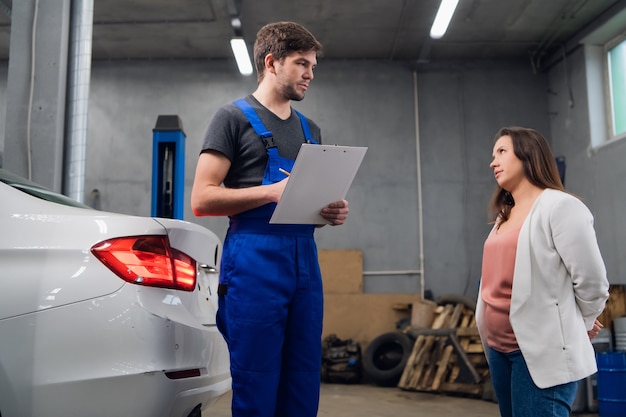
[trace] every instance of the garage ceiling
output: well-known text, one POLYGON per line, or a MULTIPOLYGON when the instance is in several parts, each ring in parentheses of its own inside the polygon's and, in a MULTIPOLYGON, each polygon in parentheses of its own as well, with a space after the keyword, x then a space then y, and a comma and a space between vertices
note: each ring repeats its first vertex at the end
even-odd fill
MULTIPOLYGON (((487 59, 531 59, 538 61, 556 51, 569 39, 606 12, 616 8, 624 8, 625 0, 461 0, 446 35, 438 40, 429 40, 430 27, 439 6, 439 0, 94 0, 93 58, 99 60, 134 59, 167 59, 230 58, 229 39, 235 34, 231 24, 231 15, 236 12, 241 18, 243 35, 251 49, 257 30, 268 21, 291 20, 302 23, 314 33, 324 46, 324 58, 339 59, 414 60, 420 62, 434 62, 446 60, 487 59)), ((14 0, 0 0, 0 59, 8 58, 11 19, 10 12, 14 0)))

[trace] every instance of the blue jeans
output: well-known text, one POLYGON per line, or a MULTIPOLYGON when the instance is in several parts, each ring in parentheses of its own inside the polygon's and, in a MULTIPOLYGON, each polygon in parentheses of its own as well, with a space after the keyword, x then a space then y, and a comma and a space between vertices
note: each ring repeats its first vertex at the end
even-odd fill
POLYGON ((489 347, 488 352, 490 374, 502 417, 570 417, 571 408, 576 396, 578 382, 576 381, 543 389, 538 388, 532 380, 525 361, 520 350, 504 354, 489 347))

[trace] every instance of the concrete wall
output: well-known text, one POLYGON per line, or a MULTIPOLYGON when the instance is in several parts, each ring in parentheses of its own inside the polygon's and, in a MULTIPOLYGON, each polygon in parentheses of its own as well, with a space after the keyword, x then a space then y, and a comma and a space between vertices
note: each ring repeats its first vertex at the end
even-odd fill
POLYGON ((562 62, 550 70, 548 99, 550 112, 550 130, 554 152, 565 156, 567 165, 565 184, 568 190, 582 198, 595 216, 595 226, 600 248, 606 265, 609 281, 614 284, 626 284, 626 278, 626 175, 626 141, 622 139, 604 144, 595 148, 591 146, 586 77, 585 55, 582 46, 569 56, 566 65, 562 62))
MULTIPOLYGON (((367 251, 365 266, 371 270, 418 270, 416 144, 412 72, 403 65, 380 62, 325 62, 316 69, 316 78, 304 101, 294 105, 321 126, 324 143, 365 146, 369 147, 365 160, 347 197, 351 204, 351 220, 341 228, 326 227, 317 231, 318 241, 322 248, 361 248, 367 251)), ((242 78, 228 61, 144 62, 93 63, 90 101, 86 191, 99 190, 101 209, 144 215, 150 214, 151 158, 152 129, 159 114, 178 114, 182 119, 186 136, 186 203, 189 196, 197 158, 206 126, 219 106, 253 91, 256 86, 256 78, 242 78)), ((414 292, 419 290, 415 276, 399 276, 377 287, 393 292, 414 292)), ((224 218, 195 218, 187 205, 184 218, 205 225, 222 237, 228 224, 224 218)))
MULTIPOLYGON (((494 185, 489 165, 493 135, 501 125, 523 124, 548 130, 545 77, 532 75, 529 66, 490 63, 415 70, 402 63, 377 62, 321 61, 306 99, 294 106, 321 124, 324 142, 369 147, 365 160, 347 197, 351 205, 350 221, 342 227, 326 227, 316 232, 320 249, 358 248, 364 251, 364 292, 420 292, 420 246, 417 164, 417 142, 421 144, 425 287, 437 295, 448 293, 475 295, 480 272, 482 242, 489 229, 486 217, 486 205, 494 185), (415 97, 419 103, 419 137, 416 133, 415 97)), ((98 189, 101 209, 141 215, 150 214, 151 160, 152 129, 159 114, 179 114, 186 134, 186 201, 192 184, 196 160, 206 125, 219 106, 253 90, 256 85, 255 78, 241 78, 229 62, 216 61, 94 62, 90 100, 86 192, 98 189)), ((187 206, 184 219, 205 225, 223 237, 227 226, 225 218, 195 218, 187 206)))
POLYGON ((449 293, 476 296, 481 272, 483 242, 491 228, 487 216, 487 205, 496 184, 490 167, 494 136, 500 127, 515 125, 533 127, 542 131, 550 130, 546 99, 546 76, 533 74, 529 66, 524 63, 498 64, 468 64, 431 69, 419 74, 419 113, 424 195, 424 225, 425 277, 428 287, 436 294, 449 293))
MULTIPOLYGON (((340 227, 325 227, 316 232, 320 249, 362 249, 365 293, 408 293, 420 291, 420 237, 423 237, 425 287, 438 296, 449 293, 476 296, 484 240, 491 226, 487 224, 486 207, 495 184, 489 165, 495 131, 506 125, 521 125, 537 128, 553 139, 555 153, 567 156, 566 186, 583 197, 597 217, 598 234, 613 282, 625 282, 619 261, 623 260, 624 226, 622 211, 624 206, 623 163, 624 144, 603 148, 589 155, 584 118, 584 64, 579 59, 569 63, 576 100, 575 115, 563 107, 562 80, 558 66, 546 74, 534 75, 529 63, 471 63, 413 68, 406 63, 359 61, 321 61, 306 99, 294 106, 320 124, 325 143, 366 146, 370 149, 347 197, 352 211, 348 223, 340 227), (423 226, 420 232, 417 150, 420 154, 423 226), (416 96, 419 116, 416 121, 416 96)), ((231 61, 122 61, 93 63, 89 114, 85 201, 103 210, 149 216, 151 203, 152 130, 159 114, 178 114, 182 120, 186 137, 186 204, 188 200, 198 154, 206 126, 218 107, 255 89, 256 79, 240 77, 231 61)), ((223 237, 228 223, 224 218, 194 218, 187 204, 184 219, 204 225, 223 237)))

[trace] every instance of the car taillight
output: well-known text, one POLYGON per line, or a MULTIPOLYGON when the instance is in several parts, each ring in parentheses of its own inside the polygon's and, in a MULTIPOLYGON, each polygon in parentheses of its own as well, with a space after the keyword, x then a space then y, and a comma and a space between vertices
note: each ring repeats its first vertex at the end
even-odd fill
POLYGON ((115 238, 98 243, 91 248, 91 252, 110 269, 124 280, 132 283, 141 285, 163 287, 188 291, 192 291, 196 284, 196 263, 190 256, 170 247, 169 242, 166 236, 135 236, 129 237, 115 238))

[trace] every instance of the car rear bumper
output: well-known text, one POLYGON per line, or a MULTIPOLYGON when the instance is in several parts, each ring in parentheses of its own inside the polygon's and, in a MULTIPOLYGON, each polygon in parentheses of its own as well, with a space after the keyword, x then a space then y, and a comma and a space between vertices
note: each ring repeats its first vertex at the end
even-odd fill
POLYGON ((187 416, 199 403, 204 410, 231 388, 227 347, 216 327, 210 324, 212 317, 203 324, 186 308, 180 297, 194 297, 193 293, 184 294, 162 289, 125 285, 121 290, 111 295, 0 321, 0 337, 3 346, 0 350, 0 411, 3 417, 19 416, 66 417, 72 415, 107 416, 187 416), (167 378, 166 373, 198 369, 200 375, 175 379, 167 378))

